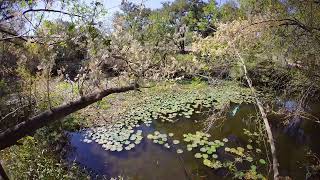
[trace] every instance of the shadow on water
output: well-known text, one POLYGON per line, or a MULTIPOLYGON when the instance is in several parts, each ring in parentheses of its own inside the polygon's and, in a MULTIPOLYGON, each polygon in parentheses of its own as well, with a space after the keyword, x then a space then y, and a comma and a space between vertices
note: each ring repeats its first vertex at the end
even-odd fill
MULTIPOLYGON (((197 114, 188 119, 181 119, 175 123, 164 123, 156 121, 149 127, 143 125, 136 129, 142 129, 144 138, 140 144, 130 151, 114 152, 105 151, 98 143, 92 143, 88 144, 81 141, 84 137, 81 132, 69 132, 72 149, 67 156, 67 160, 71 162, 74 161, 92 171, 92 176, 100 177, 105 176, 106 178, 115 177, 119 175, 133 179, 144 179, 149 180, 168 179, 180 180, 187 179, 221 179, 222 175, 226 175, 225 170, 220 170, 216 171, 203 165, 201 160, 194 158, 194 152, 187 152, 186 145, 183 141, 183 134, 188 133, 194 133, 204 128, 202 121, 209 115, 201 115, 197 114), (172 146, 168 149, 147 139, 146 135, 157 129, 161 133, 174 133, 174 139, 180 140, 181 144, 172 146), (184 153, 180 154, 176 154, 176 148, 184 149, 184 153)), ((277 122, 277 117, 272 117, 272 127, 276 141, 277 150, 280 165, 280 174, 284 176, 289 176, 295 179, 305 179, 306 169, 303 163, 307 161, 306 153, 310 150, 318 155, 320 154, 320 144, 318 140, 320 136, 320 128, 318 124, 311 121, 301 120, 295 129, 295 133, 289 132, 284 126, 279 126, 277 122)), ((243 133, 243 128, 254 130, 256 128, 250 117, 254 116, 258 113, 254 105, 233 105, 228 116, 220 126, 210 129, 211 139, 222 139, 226 137, 233 143, 239 145, 245 145, 248 139, 243 133)), ((320 104, 310 105, 310 110, 320 118, 320 104)), ((229 176, 225 179, 232 179, 229 176)))

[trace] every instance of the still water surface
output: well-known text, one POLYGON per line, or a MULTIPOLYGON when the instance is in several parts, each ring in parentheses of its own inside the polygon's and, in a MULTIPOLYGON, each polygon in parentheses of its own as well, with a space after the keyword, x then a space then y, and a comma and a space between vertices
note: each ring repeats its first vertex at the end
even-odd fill
MULTIPOLYGON (((231 179, 231 176, 224 177, 228 174, 225 170, 220 170, 216 171, 203 165, 201 159, 194 159, 194 151, 188 152, 186 149, 186 145, 183 141, 183 134, 188 133, 192 133, 203 130, 203 121, 207 115, 194 115, 189 119, 182 119, 173 124, 154 121, 152 125, 148 127, 143 125, 136 129, 142 129, 144 138, 140 144, 130 151, 116 152, 105 151, 99 144, 95 143, 88 144, 83 142, 84 137, 81 132, 70 132, 70 142, 73 150, 68 153, 67 158, 69 162, 76 162, 91 171, 92 177, 99 179, 103 176, 108 179, 120 175, 123 177, 130 177, 130 179, 160 180, 164 179, 168 180, 201 179, 223 179, 231 179), (151 133, 156 130, 162 133, 174 133, 174 139, 178 139, 181 143, 169 149, 154 143, 146 138, 147 134, 151 133), (176 148, 184 149, 184 153, 180 154, 176 154, 176 148)), ((299 125, 298 128, 288 129, 279 124, 279 118, 275 116, 270 117, 272 124, 272 128, 276 141, 277 150, 280 166, 280 174, 283 176, 289 176, 295 179, 305 179, 306 175, 308 169, 306 165, 307 159, 307 153, 310 149, 315 154, 320 155, 320 125, 310 120, 298 120, 299 125)), ((234 144, 239 145, 246 145, 247 138, 243 133, 243 128, 254 130, 256 128, 250 117, 257 115, 257 109, 252 105, 233 105, 227 118, 223 123, 219 123, 208 132, 212 135, 211 140, 227 138, 234 144)), ((308 108, 315 116, 320 117, 320 104, 312 104, 308 108)), ((288 101, 281 104, 290 111, 294 108, 295 102, 288 101)), ((259 170, 266 173, 269 169, 265 168, 259 170)), ((273 174, 269 173, 270 177, 273 174)))

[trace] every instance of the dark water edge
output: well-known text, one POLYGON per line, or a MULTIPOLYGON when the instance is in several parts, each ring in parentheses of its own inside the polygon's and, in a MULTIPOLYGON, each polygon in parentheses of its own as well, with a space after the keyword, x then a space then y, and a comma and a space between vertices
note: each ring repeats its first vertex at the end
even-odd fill
MULTIPOLYGON (((208 116, 195 115, 188 119, 182 119, 173 124, 169 123, 164 123, 156 121, 149 127, 143 125, 136 129, 142 129, 144 138, 140 144, 136 146, 133 150, 120 152, 113 152, 105 151, 98 143, 92 143, 88 144, 81 141, 85 138, 81 132, 69 132, 70 142, 72 149, 67 156, 68 162, 75 162, 91 171, 92 179, 100 179, 104 177, 107 179, 120 175, 125 178, 136 179, 156 180, 161 179, 180 179, 232 179, 224 170, 215 170, 208 168, 202 164, 202 160, 194 158, 194 152, 188 152, 182 140, 182 135, 186 133, 193 133, 203 129, 203 125, 202 121, 208 116), (174 139, 178 139, 182 143, 170 149, 154 143, 146 138, 147 134, 152 132, 157 129, 161 133, 175 133, 174 139), (183 148, 184 154, 176 154, 176 148, 183 148)), ((271 116, 270 119, 272 128, 276 141, 277 153, 280 165, 279 169, 282 176, 289 176, 294 179, 305 179, 309 167, 306 163, 310 158, 306 155, 310 150, 317 155, 320 155, 320 145, 319 141, 320 135, 320 124, 310 120, 300 119, 299 125, 289 131, 285 126, 279 124, 280 118, 276 116, 271 116)), ((217 139, 222 139, 226 137, 235 144, 242 145, 247 141, 247 137, 243 133, 243 128, 249 129, 253 130, 257 128, 252 118, 257 114, 257 110, 255 106, 245 104, 240 106, 236 105, 231 106, 229 114, 226 120, 210 130, 209 132, 212 136, 212 140, 217 139)), ((320 103, 309 104, 308 111, 318 117, 320 117, 320 103)), ((294 102, 285 101, 282 105, 290 111, 294 107, 294 102)), ((268 168, 259 171, 268 172, 268 168)), ((271 178, 272 172, 269 174, 271 178)))

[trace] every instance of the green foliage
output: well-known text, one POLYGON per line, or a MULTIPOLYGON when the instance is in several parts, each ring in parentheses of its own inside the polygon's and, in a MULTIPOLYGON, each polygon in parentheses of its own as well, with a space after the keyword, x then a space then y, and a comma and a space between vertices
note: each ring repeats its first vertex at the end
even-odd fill
POLYGON ((178 54, 174 57, 176 58, 178 62, 184 62, 182 63, 188 62, 192 62, 194 60, 194 56, 191 54, 178 54))
POLYGON ((3 95, 8 89, 7 83, 3 80, 0 80, 0 97, 4 96, 3 95))
POLYGON ((62 128, 65 130, 72 131, 76 131, 84 127, 87 127, 87 122, 88 120, 83 117, 82 117, 76 113, 74 114, 69 116, 64 119, 62 123, 62 128))
POLYGON ((5 168, 9 174, 9 177, 13 179, 89 179, 75 164, 69 167, 61 162, 58 161, 56 155, 49 150, 47 148, 44 142, 41 141, 44 139, 35 138, 28 136, 21 140, 22 145, 16 146, 11 147, 1 152, 1 156, 5 163, 5 168))

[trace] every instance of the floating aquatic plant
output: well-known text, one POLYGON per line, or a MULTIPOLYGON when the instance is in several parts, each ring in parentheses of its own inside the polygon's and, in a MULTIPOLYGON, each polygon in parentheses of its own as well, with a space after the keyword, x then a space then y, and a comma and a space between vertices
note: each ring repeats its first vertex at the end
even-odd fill
POLYGON ((266 165, 266 161, 264 159, 260 159, 259 162, 264 165, 265 163, 266 165))
MULTIPOLYGON (((235 164, 239 163, 243 163, 243 161, 247 161, 253 165, 258 163, 262 165, 266 164, 266 161, 263 159, 255 160, 252 153, 256 151, 261 152, 261 150, 257 148, 253 151, 253 146, 249 144, 246 147, 246 149, 240 146, 236 147, 228 147, 227 145, 229 141, 226 137, 221 140, 217 139, 213 141, 209 140, 210 134, 198 131, 194 134, 190 133, 183 135, 184 141, 188 143, 187 146, 187 150, 190 151, 196 150, 197 151, 194 155, 195 158, 200 159, 202 158, 202 163, 206 166, 210 168, 217 169, 224 167, 234 174, 234 177, 237 178, 242 179, 245 175, 249 175, 248 172, 253 173, 257 171, 252 169, 246 171, 246 173, 238 171, 235 164), (229 154, 228 158, 224 157, 225 156, 220 157, 217 151, 219 148, 225 152, 222 154, 229 154)), ((258 177, 263 177, 260 173, 258 177)), ((254 174, 258 176, 258 173, 254 174)))
POLYGON ((148 134, 147 137, 148 139, 153 140, 153 143, 160 144, 160 145, 164 145, 164 147, 169 148, 170 148, 169 144, 167 142, 168 138, 167 140, 167 136, 166 134, 162 134, 158 131, 154 131, 153 134, 148 134))
POLYGON ((252 145, 247 144, 249 145, 245 146, 248 148, 246 149, 252 150, 253 149, 252 145))
POLYGON ((142 131, 137 129, 136 133, 132 128, 124 128, 122 123, 118 123, 111 127, 104 127, 90 128, 92 129, 86 131, 85 134, 85 138, 84 142, 90 143, 90 142, 94 141, 102 146, 105 150, 112 151, 117 151, 119 152, 125 150, 130 150, 135 147, 135 144, 140 144, 143 138, 142 135, 142 131))
POLYGON ((202 158, 202 154, 201 153, 197 153, 193 156, 195 156, 195 158, 202 158))
POLYGON ((179 154, 183 153, 183 150, 181 149, 177 149, 177 153, 179 154))
POLYGON ((173 144, 179 144, 181 142, 178 140, 173 140, 173 144))

